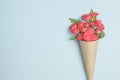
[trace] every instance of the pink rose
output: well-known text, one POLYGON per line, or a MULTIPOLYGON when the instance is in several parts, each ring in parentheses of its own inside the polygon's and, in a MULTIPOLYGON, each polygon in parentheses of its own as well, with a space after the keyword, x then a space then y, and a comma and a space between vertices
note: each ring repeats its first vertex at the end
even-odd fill
POLYGON ((80 33, 79 32, 79 31, 76 24, 72 24, 70 27, 70 31, 74 34, 80 33))
POLYGON ((87 41, 91 41, 91 35, 93 35, 88 32, 85 32, 84 35, 84 40, 87 41))
POLYGON ((98 29, 103 30, 104 30, 104 25, 101 23, 97 23, 96 26, 98 29))
POLYGON ((96 31, 97 34, 100 34, 102 31, 98 29, 96 31))
POLYGON ((84 32, 84 40, 87 41, 93 41, 99 39, 99 37, 95 35, 95 32, 93 28, 89 27, 88 27, 86 32, 84 32))
POLYGON ((87 41, 91 41, 91 36, 94 35, 94 29, 89 27, 89 29, 88 27, 86 32, 84 32, 84 40, 87 41))
POLYGON ((91 27, 95 26, 95 23, 93 22, 91 22, 89 23, 91 27))
POLYGON ((88 28, 82 27, 78 30, 80 30, 80 32, 85 32, 87 29, 88 28))
POLYGON ((82 15, 82 19, 86 21, 92 19, 91 15, 87 14, 83 14, 85 15, 82 15))
POLYGON ((100 38, 96 35, 92 35, 91 37, 91 41, 94 41, 99 39, 100 38))
POLYGON ((93 16, 91 17, 95 17, 99 15, 99 13, 95 12, 89 15, 93 16))
POLYGON ((78 22, 77 24, 78 28, 84 27, 85 26, 85 22, 78 22))
POLYGON ((89 23, 86 22, 85 25, 85 27, 90 27, 89 23))
POLYGON ((96 19, 95 24, 103 22, 101 20, 97 20, 96 19))
POLYGON ((103 25, 101 20, 96 20, 95 23, 95 25, 98 29, 103 30, 104 30, 104 25, 103 25))
POLYGON ((77 25, 76 24, 72 24, 70 27, 70 31, 76 30, 77 29, 77 25))
POLYGON ((86 30, 85 25, 86 27, 86 23, 84 22, 80 22, 76 25, 78 25, 78 28, 80 32, 85 32, 86 30))
POLYGON ((94 29, 90 27, 87 28, 87 33, 88 31, 90 35, 93 34, 94 34, 94 29))
POLYGON ((76 29, 71 32, 74 34, 78 34, 80 32, 78 31, 80 30, 76 29))
POLYGON ((88 33, 90 32, 85 32, 84 35, 84 40, 89 42, 90 41, 94 41, 99 39, 99 37, 93 34, 88 33))
POLYGON ((83 40, 83 33, 79 34, 78 33, 77 40, 83 40))

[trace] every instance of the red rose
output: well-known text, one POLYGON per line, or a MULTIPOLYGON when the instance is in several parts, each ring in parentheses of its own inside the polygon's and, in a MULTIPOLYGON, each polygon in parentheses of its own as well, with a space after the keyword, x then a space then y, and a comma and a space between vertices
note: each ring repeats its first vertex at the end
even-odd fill
POLYGON ((77 30, 73 30, 72 33, 74 34, 78 34, 79 32, 79 30, 75 29, 77 30))
POLYGON ((70 31, 74 34, 80 33, 79 32, 79 31, 76 24, 72 24, 70 27, 70 31))
POLYGON ((99 20, 97 20, 95 21, 96 25, 97 23, 101 23, 103 21, 99 20))
POLYGON ((70 27, 70 31, 74 34, 80 33, 79 32, 78 28, 76 24, 72 24, 70 27))
POLYGON ((90 35, 93 34, 94 34, 94 29, 90 27, 87 28, 87 33, 88 31, 90 35))
POLYGON ((70 27, 70 31, 76 30, 77 29, 77 25, 76 24, 72 24, 70 27))
POLYGON ((84 14, 82 17, 82 19, 86 21, 92 19, 91 15, 87 14, 84 14))
POLYGON ((89 23, 91 27, 95 26, 95 23, 93 22, 91 22, 89 23))
POLYGON ((90 26, 89 23, 86 22, 85 25, 85 27, 89 27, 90 26))
POLYGON ((87 41, 91 41, 91 35, 93 35, 88 32, 85 32, 84 35, 84 40, 87 41))
POLYGON ((88 33, 90 32, 85 32, 84 35, 84 40, 87 41, 94 41, 99 39, 99 37, 93 34, 88 33))
POLYGON ((87 41, 91 41, 91 36, 94 35, 94 29, 89 27, 89 29, 88 27, 86 32, 84 32, 84 40, 87 41))
POLYGON ((104 30, 104 25, 103 25, 101 20, 96 20, 95 23, 95 25, 98 29, 103 30, 104 30))
POLYGON ((104 30, 104 25, 101 23, 97 23, 96 26, 98 29, 103 30, 104 30))
POLYGON ((78 28, 84 27, 85 26, 85 22, 78 22, 77 24, 78 28))
POLYGON ((99 13, 95 12, 89 15, 93 16, 91 17, 95 17, 99 15, 99 13))
POLYGON ((91 41, 94 41, 99 39, 100 38, 96 35, 92 35, 91 37, 91 41))
POLYGON ((86 23, 84 22, 80 22, 76 25, 78 25, 78 28, 80 32, 85 32, 86 30, 85 25, 86 27, 86 23))
POLYGON ((83 40, 83 33, 79 34, 78 33, 77 40, 83 40))
POLYGON ((93 34, 95 34, 95 33, 93 28, 89 27, 88 27, 86 32, 84 32, 84 40, 87 41, 91 41, 99 39, 99 37, 93 34))
POLYGON ((98 29, 96 31, 97 34, 100 34, 102 31, 98 29))
POLYGON ((82 27, 78 30, 80 30, 80 32, 85 32, 87 29, 88 28, 82 27))

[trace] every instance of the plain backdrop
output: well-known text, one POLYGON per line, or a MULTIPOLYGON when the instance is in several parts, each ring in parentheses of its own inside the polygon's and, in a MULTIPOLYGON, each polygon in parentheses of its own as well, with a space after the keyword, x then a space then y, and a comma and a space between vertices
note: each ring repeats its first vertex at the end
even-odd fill
POLYGON ((106 35, 105 38, 100 40, 99 43, 98 53, 97 56, 94 80, 120 80, 120 24, 120 11, 119 9, 120 5, 120 1, 118 0, 0 0, 0 80, 86 80, 85 70, 84 69, 82 57, 79 45, 77 41, 72 41, 68 39, 72 36, 68 29, 71 24, 69 20, 67 19, 70 17, 78 19, 80 19, 81 15, 85 13, 88 13, 91 8, 95 11, 100 13, 99 17, 98 18, 102 20, 105 26, 105 31, 106 35))

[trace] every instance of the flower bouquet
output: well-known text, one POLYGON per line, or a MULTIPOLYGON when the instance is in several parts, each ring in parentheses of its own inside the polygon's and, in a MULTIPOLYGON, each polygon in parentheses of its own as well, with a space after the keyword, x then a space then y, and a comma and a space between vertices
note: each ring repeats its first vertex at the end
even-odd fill
POLYGON ((81 18, 81 20, 73 19, 74 18, 69 18, 72 23, 73 24, 69 27, 71 28, 69 28, 73 35, 74 36, 69 39, 73 40, 75 39, 79 41, 81 48, 84 61, 85 68, 86 70, 87 80, 93 80, 94 70, 96 58, 98 43, 99 39, 103 38, 105 35, 104 30, 103 32, 104 28, 104 25, 103 25, 101 20, 97 19, 97 15, 98 17, 99 13, 95 12, 91 9, 89 13, 90 14, 83 14, 81 18))

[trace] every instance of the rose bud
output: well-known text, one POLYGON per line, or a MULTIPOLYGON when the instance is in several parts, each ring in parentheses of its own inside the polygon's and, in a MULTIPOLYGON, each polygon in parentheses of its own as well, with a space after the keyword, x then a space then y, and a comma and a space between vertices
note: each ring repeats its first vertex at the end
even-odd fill
POLYGON ((95 12, 89 15, 93 16, 91 17, 95 17, 99 15, 99 13, 95 12))
POLYGON ((85 15, 82 15, 82 19, 86 21, 90 20, 91 19, 92 19, 91 15, 87 14, 83 14, 85 15))

